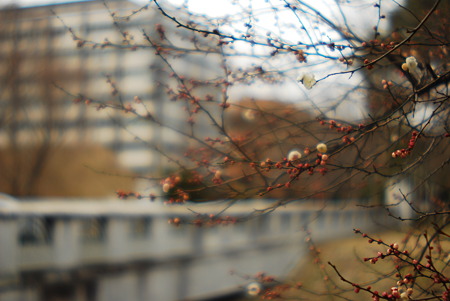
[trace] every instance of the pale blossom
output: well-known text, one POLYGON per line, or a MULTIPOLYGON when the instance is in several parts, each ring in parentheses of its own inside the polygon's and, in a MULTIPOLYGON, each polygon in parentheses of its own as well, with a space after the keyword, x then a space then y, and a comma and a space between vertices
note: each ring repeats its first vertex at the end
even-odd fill
POLYGON ((257 113, 256 111, 251 109, 246 109, 248 110, 244 111, 243 115, 244 119, 248 120, 249 121, 254 121, 256 118, 257 113))
POLYGON ((400 294, 400 300, 410 300, 409 296, 407 292, 404 292, 400 294))
POLYGON ((220 179, 222 175, 222 171, 220 170, 216 170, 214 174, 214 178, 216 179, 220 179))
POLYGON ((288 156, 288 160, 290 161, 294 161, 301 158, 302 156, 302 154, 297 150, 293 150, 289 152, 288 156))
POLYGON ((316 147, 317 151, 320 153, 326 153, 327 151, 327 145, 324 143, 319 143, 316 147))
POLYGON ((259 295, 262 291, 262 286, 260 283, 256 282, 251 282, 253 283, 248 284, 246 288, 247 294, 250 296, 254 297, 259 295))
POLYGON ((413 56, 411 56, 407 58, 406 59, 405 63, 407 64, 409 70, 411 71, 415 71, 417 69, 418 65, 418 63, 415 57, 413 56))
POLYGON ((169 192, 170 188, 171 188, 169 183, 164 183, 162 187, 164 193, 165 191, 165 193, 169 192))
POLYGON ((314 75, 310 73, 307 73, 302 75, 297 79, 304 85, 307 90, 311 89, 316 83, 317 82, 314 75))
POLYGON ((406 58, 405 63, 403 63, 401 67, 402 67, 403 70, 408 72, 418 80, 420 80, 421 76, 422 76, 422 72, 419 67, 418 65, 419 65, 415 57, 413 56, 409 56, 411 57, 406 58))

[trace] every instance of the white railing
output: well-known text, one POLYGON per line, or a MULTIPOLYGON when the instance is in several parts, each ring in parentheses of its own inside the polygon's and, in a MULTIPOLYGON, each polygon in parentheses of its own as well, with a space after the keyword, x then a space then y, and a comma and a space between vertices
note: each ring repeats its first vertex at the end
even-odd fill
MULTIPOLYGON (((136 262, 156 262, 160 265, 172 265, 175 259, 193 262, 185 273, 191 273, 191 284, 181 289, 176 298, 198 296, 238 287, 235 280, 211 279, 211 269, 241 268, 246 272, 264 271, 279 276, 289 272, 286 268, 306 250, 304 226, 308 227, 317 241, 351 235, 354 227, 368 229, 377 225, 386 216, 384 212, 356 208, 343 210, 331 206, 319 208, 309 205, 281 208, 265 216, 252 219, 246 222, 228 226, 198 227, 187 225, 176 227, 167 223, 170 217, 192 217, 192 213, 184 207, 165 207, 146 202, 110 201, 54 201, 3 202, 0 207, 0 276, 4 276, 37 271, 72 270, 79 267, 124 265, 136 262), (206 284, 205 277, 215 283, 206 284)), ((227 214, 241 216, 267 204, 246 201, 246 205, 231 207, 227 214)), ((221 209, 198 206, 195 211, 213 212, 221 209)), ((217 270, 217 276, 225 271, 217 270)), ((164 300, 171 300, 176 297, 168 297, 164 300)), ((108 287, 108 292, 115 287, 108 287)))

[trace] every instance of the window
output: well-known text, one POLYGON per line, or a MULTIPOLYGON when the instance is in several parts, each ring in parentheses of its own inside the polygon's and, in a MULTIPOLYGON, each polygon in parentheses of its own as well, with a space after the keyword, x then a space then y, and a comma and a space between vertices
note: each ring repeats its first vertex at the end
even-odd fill
POLYGON ((82 237, 83 241, 89 241, 87 242, 98 241, 102 241, 106 239, 106 230, 107 222, 106 218, 91 218, 84 221, 82 228, 82 237))
POLYGON ((147 237, 150 233, 151 229, 151 225, 152 221, 151 218, 145 217, 140 217, 142 218, 138 218, 132 219, 130 221, 130 229, 132 237, 137 238, 143 238, 147 237))
POLYGON ((19 220, 19 240, 20 244, 25 245, 36 245, 49 244, 53 241, 54 223, 54 219, 50 218, 42 218, 26 217, 19 220))

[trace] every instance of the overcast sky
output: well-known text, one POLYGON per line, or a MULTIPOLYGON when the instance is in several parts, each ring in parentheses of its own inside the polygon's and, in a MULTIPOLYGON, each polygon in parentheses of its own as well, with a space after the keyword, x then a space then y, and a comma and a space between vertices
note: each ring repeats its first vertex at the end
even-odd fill
POLYGON ((0 6, 5 6, 15 4, 15 5, 24 6, 36 6, 53 4, 60 3, 72 2, 73 1, 61 0, 2 0, 0 4, 0 6))

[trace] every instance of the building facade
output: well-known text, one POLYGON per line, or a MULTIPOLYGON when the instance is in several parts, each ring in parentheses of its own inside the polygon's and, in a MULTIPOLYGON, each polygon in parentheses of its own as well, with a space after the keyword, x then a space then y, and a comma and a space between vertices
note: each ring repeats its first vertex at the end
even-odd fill
MULTIPOLYGON (((187 129, 190 113, 185 111, 186 101, 172 101, 170 91, 176 91, 180 83, 172 74, 191 80, 201 81, 213 78, 220 72, 218 61, 205 56, 201 51, 192 51, 193 40, 189 31, 180 31, 153 6, 140 7, 130 1, 110 0, 77 2, 60 5, 23 8, 10 7, 1 11, 0 56, 1 65, 0 72, 1 97, 0 102, 0 145, 10 153, 17 154, 19 149, 27 149, 26 162, 23 157, 16 158, 17 164, 8 166, 10 170, 18 169, 18 165, 36 166, 30 173, 35 172, 55 146, 75 149, 83 145, 100 145, 116 153, 120 167, 141 175, 159 175, 165 173, 170 161, 182 153, 191 142, 185 138, 192 134, 187 129), (125 107, 133 108, 133 112, 126 112, 125 107)), ((195 126, 195 137, 207 135, 211 128, 199 119, 195 126)), ((197 94, 217 98, 218 88, 202 86, 197 94)))

